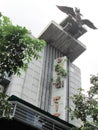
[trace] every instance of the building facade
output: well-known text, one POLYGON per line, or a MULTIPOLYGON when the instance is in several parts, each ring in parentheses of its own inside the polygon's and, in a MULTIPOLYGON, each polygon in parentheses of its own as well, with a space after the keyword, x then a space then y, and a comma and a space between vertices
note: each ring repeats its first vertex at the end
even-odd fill
POLYGON ((81 43, 78 39, 81 35, 83 35, 86 31, 83 27, 79 28, 77 23, 72 19, 66 18, 59 24, 55 23, 57 22, 51 21, 50 23, 42 33, 40 34, 39 39, 44 39, 47 43, 45 47, 41 53, 40 51, 40 59, 37 60, 33 59, 32 60, 29 64, 28 69, 26 72, 22 72, 22 74, 19 78, 15 75, 11 77, 10 83, 7 84, 6 90, 6 94, 10 96, 14 95, 38 107, 47 112, 51 113, 51 114, 60 118, 77 126, 77 121, 73 122, 71 121, 70 114, 66 111, 65 106, 69 106, 73 107, 73 103, 69 97, 76 93, 78 88, 81 87, 81 73, 79 68, 73 64, 73 61, 81 55, 86 49, 85 45, 81 43), (63 75, 57 74, 55 67, 58 62, 58 60, 62 60, 61 64, 63 60, 62 68, 63 66, 63 73, 65 70, 65 76, 63 75), (55 86, 57 78, 59 78, 61 83, 62 84, 58 87, 55 86), (67 24, 68 22, 72 23, 70 28, 69 24, 67 24))

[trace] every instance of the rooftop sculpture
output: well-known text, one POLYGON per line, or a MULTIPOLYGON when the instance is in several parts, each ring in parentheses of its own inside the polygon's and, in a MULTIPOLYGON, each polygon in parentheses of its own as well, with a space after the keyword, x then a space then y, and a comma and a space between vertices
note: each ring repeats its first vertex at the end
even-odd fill
POLYGON ((90 20, 86 19, 81 19, 82 14, 80 13, 80 9, 76 8, 75 7, 75 11, 72 7, 62 6, 57 6, 58 8, 59 9, 63 12, 65 13, 69 16, 73 17, 76 21, 78 23, 79 27, 82 27, 82 25, 86 25, 90 28, 95 29, 97 29, 95 26, 90 20))

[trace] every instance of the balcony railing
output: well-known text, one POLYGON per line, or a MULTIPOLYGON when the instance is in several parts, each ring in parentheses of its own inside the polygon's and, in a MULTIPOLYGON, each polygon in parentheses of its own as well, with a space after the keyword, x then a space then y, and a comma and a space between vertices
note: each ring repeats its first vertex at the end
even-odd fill
MULTIPOLYGON (((10 101, 12 105, 12 109, 13 108, 10 114, 10 117, 15 119, 26 124, 36 128, 40 130, 71 130, 69 129, 73 126, 72 125, 62 120, 57 118, 46 112, 45 112, 42 110, 32 105, 34 107, 30 107, 26 105, 25 104, 18 101, 10 101)), ((6 114, 4 111, 3 116, 7 115, 6 114)))

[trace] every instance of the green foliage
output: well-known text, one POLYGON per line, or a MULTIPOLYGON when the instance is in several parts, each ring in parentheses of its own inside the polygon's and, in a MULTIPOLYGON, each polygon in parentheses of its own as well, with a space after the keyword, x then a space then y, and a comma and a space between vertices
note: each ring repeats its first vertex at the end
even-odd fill
POLYGON ((32 37, 29 31, 24 27, 23 27, 16 25, 16 26, 12 24, 12 23, 8 17, 1 15, 0 20, 0 73, 3 74, 4 74, 5 71, 9 76, 13 74, 20 74, 20 70, 22 69, 26 70, 28 66, 28 64, 31 60, 33 56, 36 59, 40 58, 39 57, 39 53, 43 48, 45 44, 45 42, 44 40, 40 40, 32 37))
POLYGON ((1 119, 4 113, 4 115, 8 120, 10 118, 10 114, 9 114, 11 110, 11 105, 8 101, 8 96, 3 93, 0 93, 0 117, 1 119))
POLYGON ((67 73, 67 72, 64 68, 63 66, 66 59, 60 59, 59 57, 59 62, 57 62, 57 64, 55 66, 55 71, 60 75, 64 77, 66 77, 67 73))
POLYGON ((65 77, 67 74, 66 70, 59 64, 56 64, 55 67, 55 71, 59 73, 61 76, 65 77))
POLYGON ((89 90, 88 92, 87 90, 87 94, 83 94, 82 92, 84 91, 80 88, 78 91, 80 92, 77 94, 75 94, 71 97, 73 102, 75 106, 74 110, 70 109, 72 108, 69 109, 71 113, 72 117, 72 119, 76 118, 81 120, 82 123, 80 128, 78 129, 81 130, 90 130, 95 129, 93 130, 98 130, 98 75, 92 75, 90 79, 90 82, 92 85, 89 90), (88 119, 89 117, 89 121, 88 119))

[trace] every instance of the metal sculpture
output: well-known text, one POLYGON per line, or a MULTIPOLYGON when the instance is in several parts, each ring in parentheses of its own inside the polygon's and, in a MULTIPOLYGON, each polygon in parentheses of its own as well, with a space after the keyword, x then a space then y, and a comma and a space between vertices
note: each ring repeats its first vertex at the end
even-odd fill
POLYGON ((57 6, 58 8, 59 9, 63 12, 70 16, 74 18, 80 27, 82 27, 82 25, 86 25, 90 28, 95 29, 97 29, 95 26, 90 20, 86 19, 81 19, 82 14, 80 13, 80 9, 77 8, 73 9, 72 7, 62 6, 57 6))

